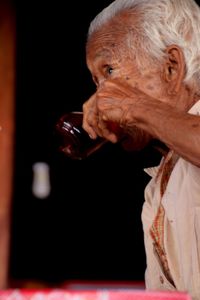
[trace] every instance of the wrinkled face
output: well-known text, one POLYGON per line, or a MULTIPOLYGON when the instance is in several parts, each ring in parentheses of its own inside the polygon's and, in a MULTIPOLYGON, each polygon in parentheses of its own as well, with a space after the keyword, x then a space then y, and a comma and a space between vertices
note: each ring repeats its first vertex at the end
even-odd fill
MULTIPOLYGON (((143 70, 139 70, 136 63, 134 53, 134 44, 130 51, 125 41, 124 36, 123 25, 120 27, 116 16, 115 19, 108 24, 104 25, 100 30, 92 34, 87 44, 87 65, 92 75, 94 81, 98 89, 105 80, 120 78, 126 80, 131 86, 136 86, 147 94, 158 99, 164 100, 165 94, 166 94, 164 82, 161 75, 161 66, 155 65, 153 67, 148 64, 146 66, 143 70)), ((120 24, 123 24, 120 18, 120 24)), ((141 53, 142 55, 142 48, 141 53)))

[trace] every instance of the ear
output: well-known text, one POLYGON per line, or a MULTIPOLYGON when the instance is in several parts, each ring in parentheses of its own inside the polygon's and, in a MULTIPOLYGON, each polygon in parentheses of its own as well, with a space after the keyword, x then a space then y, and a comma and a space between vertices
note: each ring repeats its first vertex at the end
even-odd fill
POLYGON ((179 90, 180 88, 185 75, 185 61, 183 53, 180 47, 176 45, 170 45, 166 50, 166 54, 167 56, 164 65, 164 77, 165 81, 169 83, 169 89, 168 89, 170 94, 176 94, 179 90))

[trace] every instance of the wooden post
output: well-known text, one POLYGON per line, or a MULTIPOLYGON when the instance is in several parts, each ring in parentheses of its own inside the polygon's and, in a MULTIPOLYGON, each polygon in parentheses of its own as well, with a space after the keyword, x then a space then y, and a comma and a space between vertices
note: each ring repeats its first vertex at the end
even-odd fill
POLYGON ((15 134, 15 80, 16 58, 16 35, 15 12, 14 8, 9 0, 0 0, 0 290, 8 287, 9 250, 10 244, 10 225, 11 205, 12 193, 14 146, 15 134))

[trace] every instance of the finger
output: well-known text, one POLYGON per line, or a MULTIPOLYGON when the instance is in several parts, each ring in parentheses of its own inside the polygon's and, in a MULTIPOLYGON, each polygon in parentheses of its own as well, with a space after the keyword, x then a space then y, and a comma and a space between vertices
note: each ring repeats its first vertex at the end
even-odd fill
POLYGON ((118 138, 117 135, 111 132, 109 132, 106 138, 108 140, 113 143, 117 143, 118 142, 118 138))
POLYGON ((102 120, 106 122, 106 121, 110 121, 115 123, 119 123, 120 124, 122 118, 123 112, 121 108, 119 107, 117 107, 113 108, 113 106, 111 107, 108 105, 107 104, 107 108, 103 110, 102 115, 102 120))
POLYGON ((114 143, 118 141, 118 137, 116 128, 118 128, 118 126, 112 122, 104 122, 101 118, 98 123, 99 135, 110 141, 114 143))
POLYGON ((84 130, 88 133, 91 138, 95 139, 97 136, 97 134, 95 129, 97 126, 98 117, 97 119, 96 101, 96 96, 95 94, 91 96, 88 101, 86 101, 83 105, 83 121, 82 126, 84 130))
POLYGON ((94 139, 97 137, 97 133, 95 129, 96 127, 97 129, 97 118, 96 114, 93 111, 87 112, 86 116, 84 113, 83 118, 83 122, 82 126, 83 128, 93 140, 94 139))

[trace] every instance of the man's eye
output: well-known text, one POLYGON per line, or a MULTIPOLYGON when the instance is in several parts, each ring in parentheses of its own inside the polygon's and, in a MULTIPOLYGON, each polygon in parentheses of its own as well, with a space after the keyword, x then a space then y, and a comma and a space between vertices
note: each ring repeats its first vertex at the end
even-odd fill
POLYGON ((111 75, 113 73, 113 69, 109 64, 108 66, 107 64, 103 66, 104 72, 109 75, 111 75))
POLYGON ((113 70, 113 68, 109 66, 108 65, 106 70, 109 75, 112 74, 113 70))

